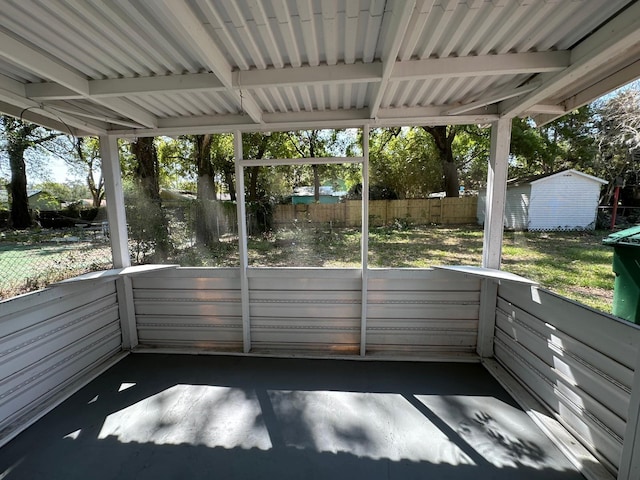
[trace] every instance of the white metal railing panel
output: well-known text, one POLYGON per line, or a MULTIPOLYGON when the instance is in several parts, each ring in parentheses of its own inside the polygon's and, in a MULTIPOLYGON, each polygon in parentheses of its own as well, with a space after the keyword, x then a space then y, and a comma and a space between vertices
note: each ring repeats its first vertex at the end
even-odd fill
POLYGON ((512 338, 544 362, 556 374, 595 398, 619 417, 626 420, 628 412, 633 372, 605 355, 577 342, 569 336, 534 317, 527 316, 526 322, 521 319, 527 315, 520 312, 518 318, 511 317, 499 306, 497 313, 497 336, 501 334, 512 338))
POLYGON ((535 287, 527 288, 514 283, 506 282, 499 287, 499 297, 519 307, 528 313, 552 325, 582 343, 605 354, 630 369, 635 369, 636 354, 640 345, 640 328, 623 320, 601 313, 555 294, 535 287))
POLYGON ((133 293, 137 332, 139 344, 143 347, 178 347, 186 349, 201 348, 229 351, 242 351, 242 315, 239 268, 178 268, 174 270, 160 271, 138 276, 132 278, 133 293))
POLYGON ((636 358, 640 341, 640 329, 635 325, 614 318, 539 288, 506 282, 499 286, 496 312, 495 351, 496 359, 506 368, 534 395, 597 457, 614 472, 618 469, 627 425, 636 358))
POLYGON ((42 322, 47 322, 52 318, 65 314, 83 306, 92 304, 105 296, 115 294, 115 282, 106 282, 96 285, 77 284, 75 288, 70 286, 60 287, 53 287, 44 292, 35 292, 1 303, 0 316, 0 338, 4 338, 9 335, 42 322), (37 301, 39 297, 49 298, 46 302, 41 303, 37 301), (60 288, 60 292, 57 296, 55 292, 60 288), (34 297, 35 302, 30 301, 34 297))
POLYGON ((278 351, 282 352, 303 350, 348 353, 357 353, 360 339, 361 304, 361 278, 358 270, 350 269, 306 269, 302 268, 282 269, 255 269, 249 269, 249 291, 252 349, 259 351, 278 351))
POLYGON ((368 279, 367 319, 366 343, 368 352, 401 353, 458 352, 472 352, 476 350, 478 325, 480 285, 479 279, 445 271, 425 269, 416 270, 380 269, 370 271, 368 279))
POLYGON ((4 441, 26 426, 38 413, 48 409, 65 394, 67 388, 88 375, 104 362, 122 350, 122 339, 115 285, 115 280, 98 282, 78 282, 72 285, 57 286, 13 299, 3 305, 11 305, 7 310, 3 308, 0 317, 1 332, 0 339, 0 442, 4 441))

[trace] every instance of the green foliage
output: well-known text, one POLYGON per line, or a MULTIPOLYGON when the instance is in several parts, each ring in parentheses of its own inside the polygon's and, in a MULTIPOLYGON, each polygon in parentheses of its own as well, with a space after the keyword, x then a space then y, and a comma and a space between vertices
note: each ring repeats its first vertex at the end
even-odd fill
POLYGON ((370 138, 370 173, 372 190, 375 186, 392 193, 399 198, 417 198, 424 197, 432 192, 441 190, 443 185, 442 178, 442 166, 429 137, 422 129, 414 128, 394 129, 373 129, 370 138))
POLYGON ((531 120, 518 118, 514 119, 512 125, 511 152, 513 160, 510 166, 510 178, 534 174, 549 173, 569 168, 577 168, 583 171, 589 171, 591 163, 596 154, 596 146, 593 134, 593 112, 589 106, 585 106, 562 117, 542 127, 536 127, 531 120))
POLYGON ((161 263, 166 259, 162 257, 165 246, 171 246, 167 228, 165 215, 159 203, 151 200, 129 181, 124 186, 125 206, 127 221, 129 230, 130 252, 134 262, 139 264, 148 263, 161 263))

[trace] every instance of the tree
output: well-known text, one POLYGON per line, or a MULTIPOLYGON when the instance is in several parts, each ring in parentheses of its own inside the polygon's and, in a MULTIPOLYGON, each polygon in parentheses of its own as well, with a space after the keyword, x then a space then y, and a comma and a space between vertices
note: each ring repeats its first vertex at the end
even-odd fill
POLYGON ((434 191, 442 190, 442 168, 438 157, 433 149, 428 135, 423 129, 413 128, 383 128, 372 130, 370 136, 370 153, 371 199, 416 198, 423 197, 434 191))
MULTIPOLYGON (((290 132, 288 135, 293 147, 302 158, 313 158, 327 156, 327 142, 331 141, 331 137, 322 136, 320 130, 305 130, 307 131, 290 132)), ((311 165, 313 178, 314 194, 314 201, 317 203, 320 199, 320 186, 321 182, 320 178, 321 172, 326 171, 326 165, 314 164, 311 165)), ((335 130, 332 135, 335 136, 335 130)))
POLYGON ((514 160, 510 166, 510 177, 516 177, 540 174, 548 174, 564 169, 577 167, 581 170, 593 172, 591 168, 592 160, 596 154, 593 138, 593 115, 589 106, 585 106, 566 115, 544 126, 536 127, 531 120, 516 118, 512 122, 511 154, 514 160))
POLYGON ((594 168, 598 171, 600 176, 609 180, 609 184, 603 200, 603 204, 610 204, 614 188, 621 181, 626 204, 640 204, 640 83, 636 82, 627 88, 619 91, 613 95, 594 103, 595 119, 594 123, 597 146, 597 154, 594 168))
POLYGON ((31 123, 7 116, 2 116, 0 121, 4 138, 3 148, 8 155, 11 177, 8 189, 11 199, 10 224, 17 229, 29 228, 32 224, 32 219, 29 211, 25 154, 30 149, 35 149, 61 135, 31 123))
POLYGON ((196 219, 195 223, 196 229, 196 242, 203 245, 209 245, 219 241, 218 233, 215 227, 218 212, 215 205, 216 195, 216 191, 214 179, 215 174, 213 164, 211 160, 212 138, 213 137, 210 133, 205 135, 196 135, 191 137, 194 148, 194 158, 197 170, 197 198, 196 219))
POLYGON ((100 207, 105 195, 104 180, 101 169, 101 159, 99 146, 99 142, 97 138, 87 138, 79 137, 75 139, 75 150, 74 161, 66 162, 79 166, 84 172, 87 186, 92 198, 92 205, 96 208, 100 207))
POLYGON ((444 189, 447 197, 459 197, 459 186, 458 169, 454 159, 452 145, 458 131, 458 126, 423 126, 424 131, 430 134, 432 138, 441 162, 444 181, 444 189))
POLYGON ((138 255, 142 248, 146 251, 152 249, 157 260, 162 261, 168 258, 170 246, 167 222, 162 206, 160 194, 159 178, 160 178, 158 157, 153 137, 142 137, 130 143, 130 151, 135 160, 133 170, 133 178, 136 188, 129 197, 127 217, 132 229, 132 233, 138 242, 138 255))

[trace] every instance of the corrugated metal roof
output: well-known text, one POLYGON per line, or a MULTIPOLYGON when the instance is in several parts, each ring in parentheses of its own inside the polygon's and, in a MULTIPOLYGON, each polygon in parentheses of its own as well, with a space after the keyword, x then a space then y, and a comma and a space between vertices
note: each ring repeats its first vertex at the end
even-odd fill
POLYGON ((574 0, 570 1, 508 0, 141 0, 0 0, 0 111, 58 125, 60 120, 81 132, 141 135, 200 131, 267 130, 326 126, 440 124, 488 122, 500 117, 530 114, 545 122, 640 75, 640 4, 632 0, 574 0))

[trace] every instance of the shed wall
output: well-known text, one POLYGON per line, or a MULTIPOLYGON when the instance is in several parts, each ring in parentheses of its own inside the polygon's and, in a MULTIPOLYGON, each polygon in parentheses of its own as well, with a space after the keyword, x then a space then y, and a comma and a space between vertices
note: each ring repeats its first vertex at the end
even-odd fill
POLYGON ((595 229, 595 224, 601 184, 596 181, 568 172, 562 174, 551 176, 531 184, 531 195, 529 211, 529 230, 560 230, 595 229))
MULTIPOLYGON (((528 215, 531 189, 529 184, 507 188, 505 201, 504 222, 504 227, 513 230, 526 230, 528 226, 528 215)), ((484 224, 486 208, 486 190, 481 190, 478 195, 477 218, 480 225, 484 224)))
POLYGON ((55 287, 1 302, 0 327, 0 444, 7 440, 33 418, 37 418, 58 401, 63 399, 70 387, 86 378, 103 363, 120 351, 122 344, 115 281, 96 283, 89 282, 55 287))

